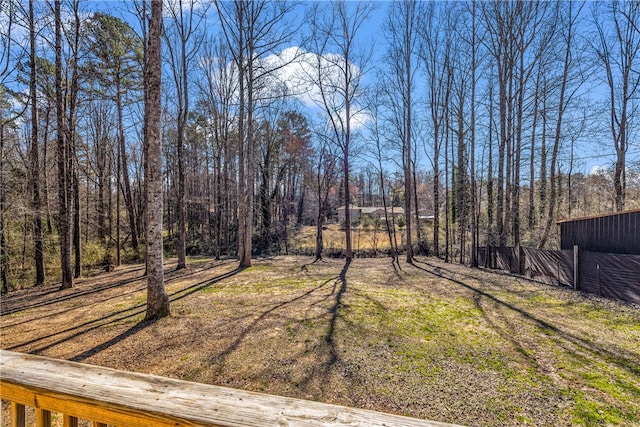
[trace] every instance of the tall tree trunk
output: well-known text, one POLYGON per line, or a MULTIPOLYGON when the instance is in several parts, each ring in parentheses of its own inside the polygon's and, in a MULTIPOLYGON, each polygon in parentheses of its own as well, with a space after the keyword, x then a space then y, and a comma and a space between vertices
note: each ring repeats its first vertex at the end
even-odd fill
POLYGON ((134 205, 131 189, 128 167, 128 158, 125 140, 121 84, 122 78, 119 73, 115 76, 116 94, 116 103, 118 119, 118 139, 120 159, 119 159, 121 171, 121 189, 126 208, 131 236, 131 242, 136 258, 139 254, 139 248, 134 205))
POLYGON ((9 260, 8 259, 8 252, 6 246, 6 237, 5 232, 6 228, 5 215, 5 207, 6 203, 5 198, 4 169, 4 165, 5 153, 4 149, 5 143, 5 122, 3 117, 0 117, 0 273, 1 289, 0 293, 5 294, 9 292, 9 285, 7 276, 9 260))
POLYGON ((476 140, 475 129, 476 125, 475 121, 476 105, 476 75, 477 63, 476 52, 477 48, 476 43, 476 2, 472 0, 471 11, 472 26, 471 31, 471 77, 470 122, 470 186, 471 220, 470 224, 471 232, 471 245, 470 262, 472 267, 478 267, 477 253, 478 243, 478 208, 475 169, 475 148, 476 140))
POLYGON ((45 280, 43 245, 42 208, 40 189, 40 172, 38 122, 37 81, 37 76, 34 9, 34 0, 29 0, 29 26, 30 48, 30 63, 31 67, 30 82, 31 114, 30 180, 30 184, 32 195, 33 221, 33 231, 35 251, 35 260, 36 273, 35 286, 43 285, 45 280))
POLYGON ((381 158, 379 155, 378 159, 379 165, 379 176, 384 212, 385 225, 387 232, 389 243, 391 250, 391 256, 393 261, 398 262, 398 254, 397 245, 394 240, 395 230, 395 224, 389 220, 388 208, 386 194, 384 178, 384 170, 382 164, 381 158))
POLYGON ((467 208, 468 203, 467 198, 468 191, 466 175, 466 164, 465 153, 466 147, 464 125, 464 108, 465 92, 462 87, 465 82, 460 82, 461 86, 458 99, 457 120, 458 127, 456 132, 457 142, 457 169, 455 184, 457 195, 457 218, 459 238, 459 245, 460 249, 459 260, 460 265, 464 262, 465 255, 466 233, 468 225, 467 208))
POLYGON ((449 116, 448 111, 445 116, 445 142, 444 153, 445 175, 445 184, 444 188, 445 192, 445 262, 450 262, 450 234, 451 212, 451 200, 449 186, 449 146, 450 133, 449 116))
MULTIPOLYGON (((193 52, 199 46, 199 40, 193 41, 193 37, 195 33, 194 22, 195 9, 193 0, 184 5, 183 0, 178 0, 177 4, 170 4, 169 13, 172 17, 172 31, 165 33, 170 53, 170 62, 177 95, 177 181, 176 202, 177 224, 177 241, 176 248, 178 261, 176 269, 178 270, 186 267, 187 214, 186 194, 187 190, 185 173, 186 165, 185 151, 184 147, 187 141, 187 133, 189 114, 189 67, 193 52), (169 33, 175 34, 176 42, 174 47, 169 33)), ((195 218, 189 215, 189 231, 190 235, 196 232, 195 218)))
POLYGON ((81 224, 80 199, 79 188, 78 171, 74 166, 73 176, 72 176, 74 213, 73 224, 73 238, 74 260, 74 278, 80 278, 82 273, 81 263, 82 259, 81 256, 81 224))
POLYGON ((570 67, 572 59, 571 54, 572 44, 572 27, 569 26, 566 42, 564 64, 560 90, 557 116, 553 150, 551 159, 550 186, 549 202, 547 219, 541 240, 540 239, 539 248, 544 248, 549 237, 555 217, 555 207, 557 202, 556 198, 557 178, 556 172, 557 162, 562 133, 562 127, 565 109, 565 97, 570 67))
POLYGON ((506 106, 506 86, 505 78, 499 74, 499 128, 498 135, 499 141, 498 150, 498 154, 496 200, 496 214, 498 242, 499 246, 505 246, 506 240, 504 229, 504 186, 505 182, 504 177, 505 150, 507 137, 506 120, 507 111, 506 106))
POLYGON ((538 71, 538 75, 536 81, 534 100, 530 146, 529 173, 529 185, 528 196, 529 200, 528 215, 528 227, 532 238, 536 222, 535 209, 535 190, 536 186, 535 173, 535 152, 537 132, 539 109, 539 98, 542 70, 541 66, 538 71))
POLYGON ((178 260, 176 270, 186 268, 186 225, 185 218, 186 214, 185 197, 186 185, 185 187, 184 156, 184 140, 186 128, 186 120, 185 111, 180 111, 178 121, 177 150, 178 187, 176 193, 177 232, 177 241, 176 248, 178 260))
POLYGON ((42 173, 43 191, 42 196, 44 200, 44 205, 46 217, 47 228, 47 232, 49 235, 53 234, 53 228, 51 216, 51 211, 49 199, 49 176, 46 165, 48 164, 48 140, 50 120, 50 115, 51 109, 49 100, 47 100, 47 106, 45 116, 44 138, 42 139, 43 145, 42 160, 41 165, 42 173))
POLYGON ((62 73, 62 34, 61 11, 61 0, 54 0, 55 31, 55 81, 57 124, 58 183, 59 199, 59 224, 60 246, 61 276, 61 289, 72 288, 73 280, 71 264, 71 247, 72 243, 71 228, 71 183, 68 159, 68 142, 65 137, 66 132, 65 119, 65 105, 63 100, 62 73))
POLYGON ((416 238, 418 243, 422 248, 423 238, 422 233, 420 225, 419 198, 418 193, 418 185, 417 162, 417 157, 416 144, 414 144, 414 149, 412 165, 412 182, 413 186, 412 190, 413 198, 414 211, 415 215, 414 214, 415 223, 414 227, 416 230, 416 238))
POLYGON ((146 89, 147 91, 145 109, 146 122, 148 126, 146 133, 145 152, 147 156, 145 174, 147 228, 146 244, 147 264, 147 300, 145 320, 151 320, 168 316, 170 312, 169 300, 164 288, 162 222, 163 216, 162 169, 161 107, 161 39, 162 17, 162 0, 151 0, 151 20, 149 24, 149 39, 147 49, 147 62, 145 66, 146 89))
POLYGON ((121 169, 122 169, 120 160, 122 155, 121 150, 121 145, 118 141, 117 145, 116 154, 116 189, 115 193, 116 203, 116 227, 115 225, 116 233, 116 264, 118 267, 121 263, 121 196, 122 178, 121 169))
POLYGON ((221 162, 222 151, 219 147, 215 157, 216 169, 215 181, 216 195, 216 206, 214 223, 215 241, 215 259, 219 260, 221 255, 222 237, 222 211, 224 206, 224 202, 222 188, 222 184, 223 174, 221 162))
MULTIPOLYGON (((540 144, 540 169, 538 195, 539 199, 538 210, 538 217, 542 220, 546 212, 548 195, 547 194, 547 153, 547 107, 547 98, 545 94, 542 100, 542 118, 540 144)), ((547 86, 546 79, 543 85, 543 93, 546 93, 547 86)))
MULTIPOLYGON (((344 203, 345 211, 345 232, 346 254, 346 260, 348 264, 351 261, 353 257, 351 233, 351 217, 350 204, 351 200, 350 191, 350 162, 349 158, 350 152, 350 143, 351 135, 350 124, 351 104, 348 94, 345 98, 345 113, 347 118, 343 138, 344 138, 343 163, 344 195, 345 199, 344 203)), ((345 72, 345 93, 349 94, 350 81, 348 77, 348 73, 345 72)))
POLYGON ((506 115, 505 119, 506 125, 506 129, 504 137, 505 146, 504 151, 505 156, 504 161, 504 187, 503 195, 504 199, 503 203, 503 217, 502 222, 503 224, 501 238, 501 246, 507 246, 511 232, 510 224, 511 222, 512 190, 513 175, 514 137, 513 121, 514 113, 513 88, 513 74, 509 71, 508 78, 506 101, 506 115))
MULTIPOLYGON (((402 21, 402 32, 400 36, 401 40, 402 58, 402 72, 401 85, 403 108, 403 121, 402 126, 405 139, 403 146, 403 158, 405 193, 405 207, 406 229, 407 236, 406 245, 406 262, 413 263, 412 220, 413 216, 412 207, 414 200, 413 194, 414 186, 412 182, 413 147, 412 144, 412 112, 413 68, 412 63, 414 47, 414 32, 413 27, 415 20, 416 5, 412 2, 404 2, 401 7, 402 21)), ((415 215, 417 215, 417 203, 415 215)), ((418 226, 417 220, 415 225, 418 226)))
POLYGON ((521 154, 523 127, 524 105, 524 95, 526 83, 524 60, 524 47, 519 54, 519 80, 517 102, 515 138, 514 157, 514 178, 512 184, 512 210, 511 208, 513 242, 514 246, 520 246, 520 186, 521 164, 521 154))
POLYGON ((408 136, 407 138, 407 152, 403 161, 405 164, 403 165, 405 182, 405 209, 406 231, 406 243, 405 247, 406 255, 406 263, 413 263, 413 257, 412 228, 412 217, 413 215, 412 210, 413 198, 412 193, 413 187, 412 183, 411 156, 410 141, 408 136))
MULTIPOLYGON (((244 197, 245 209, 245 219, 241 237, 244 241, 243 250, 240 261, 240 265, 244 267, 251 267, 253 225, 254 187, 255 158, 254 123, 254 110, 255 106, 254 95, 254 66, 251 59, 248 70, 247 97, 247 126, 246 184, 244 197)), ((252 59, 254 55, 253 48, 253 40, 249 44, 249 54, 252 59)))
MULTIPOLYGON (((490 83, 488 88, 489 108, 489 126, 488 145, 487 188, 487 230, 486 241, 487 251, 489 250, 489 246, 495 245, 494 220, 494 185, 495 183, 493 173, 493 151, 494 132, 493 107, 494 103, 493 94, 493 84, 490 83)), ((488 259, 488 255, 485 260, 486 262, 488 259)))
POLYGON ((69 100, 69 111, 67 131, 67 147, 68 155, 67 162, 69 170, 70 186, 72 188, 73 202, 73 230, 74 268, 74 278, 79 278, 81 275, 81 250, 80 217, 80 202, 78 172, 76 153, 76 106, 79 87, 78 82, 78 60, 80 44, 80 18, 78 8, 78 0, 73 2, 74 14, 74 33, 72 51, 72 72, 70 92, 68 96, 69 100))
POLYGON ((322 259, 323 243, 323 236, 324 214, 324 207, 321 203, 319 206, 317 219, 316 224, 316 237, 315 256, 315 260, 317 261, 322 259))

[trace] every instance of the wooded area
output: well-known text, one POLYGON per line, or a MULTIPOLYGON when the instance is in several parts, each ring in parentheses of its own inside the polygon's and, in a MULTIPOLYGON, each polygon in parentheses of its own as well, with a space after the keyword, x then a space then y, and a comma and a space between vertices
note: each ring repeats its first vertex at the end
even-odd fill
POLYGON ((109 11, 79 0, 0 0, 0 231, 2 291, 59 280, 67 288, 88 268, 106 268, 147 257, 149 273, 161 284, 162 254, 178 257, 178 269, 186 265, 188 254, 238 258, 242 267, 250 266, 252 255, 288 253, 293 238, 304 225, 317 229, 315 255, 322 258, 325 224, 337 221, 337 207, 345 207, 343 257, 354 257, 351 228, 369 219, 351 219, 349 205, 384 207, 384 215, 369 220, 383 231, 395 258, 401 253, 410 261, 416 251, 476 265, 478 246, 558 248, 557 219, 640 208, 640 146, 633 139, 640 128, 637 99, 640 93, 640 4, 633 2, 422 2, 409 0, 381 3, 330 1, 303 5, 281 1, 172 0, 163 2, 144 0, 110 3, 109 11), (404 207, 403 219, 386 215, 390 206, 404 207), (373 30, 383 41, 371 40, 373 30))

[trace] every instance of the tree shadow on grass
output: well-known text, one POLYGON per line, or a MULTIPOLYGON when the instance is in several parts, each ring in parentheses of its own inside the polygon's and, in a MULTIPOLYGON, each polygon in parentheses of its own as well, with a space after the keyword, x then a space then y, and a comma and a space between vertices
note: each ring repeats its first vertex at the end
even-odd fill
MULTIPOLYGON (((56 332, 14 345, 7 350, 16 350, 23 347, 41 343, 49 339, 63 335, 63 337, 34 349, 29 350, 33 354, 39 354, 54 347, 104 327, 109 324, 117 323, 133 319, 143 314, 146 308, 146 301, 128 308, 114 312, 102 317, 85 322, 79 325, 74 325, 61 331, 56 332)), ((141 331, 154 322, 143 321, 134 325, 115 337, 73 357, 69 360, 81 361, 106 349, 141 331)), ((212 278, 199 282, 187 287, 173 292, 169 294, 170 302, 174 302, 213 285, 242 271, 240 267, 212 278)), ((171 281, 183 276, 171 277, 171 281)))
POLYGON ((398 279, 402 280, 404 279, 401 273, 404 273, 404 270, 403 270, 398 257, 391 257, 391 263, 393 268, 394 274, 398 279))
MULTIPOLYGON (((297 383, 298 387, 303 387, 315 380, 328 381, 329 373, 340 359, 337 346, 336 333, 344 296, 347 290, 347 272, 351 263, 347 261, 338 275, 324 280, 319 284, 299 294, 276 303, 265 310, 255 314, 246 326, 241 326, 237 334, 229 344, 209 357, 208 363, 190 371, 189 376, 195 378, 200 377, 202 373, 206 373, 206 377, 211 378, 223 375, 230 357, 237 352, 245 341, 250 340, 253 335, 269 327, 269 318, 276 316, 279 310, 285 309, 293 304, 301 304, 305 299, 314 298, 306 304, 307 309, 322 307, 326 307, 321 315, 294 319, 285 316, 286 328, 291 330, 297 327, 304 328, 306 323, 326 325, 326 331, 315 344, 310 346, 302 352, 297 353, 291 349, 284 349, 285 360, 299 361, 307 355, 314 354, 313 359, 322 362, 313 365, 297 383), (328 289, 326 294, 318 295, 323 289, 328 289), (326 305, 331 300, 330 307, 326 305)), ((277 364, 271 365, 260 371, 256 379, 272 378, 282 366, 277 364)))
POLYGON ((341 314, 341 310, 344 306, 343 299, 348 289, 347 274, 352 261, 347 259, 338 277, 334 278, 333 287, 331 294, 335 296, 332 303, 327 312, 329 316, 326 332, 319 342, 305 351, 303 355, 315 353, 317 360, 325 360, 318 365, 312 366, 306 374, 297 381, 297 386, 302 389, 307 389, 314 380, 318 380, 320 384, 320 390, 326 390, 330 378, 330 374, 341 361, 338 349, 336 336, 337 324, 341 314))
POLYGON ((347 259, 343 268, 339 276, 340 287, 335 295, 334 305, 328 310, 331 315, 326 335, 324 339, 327 344, 329 355, 330 356, 327 362, 326 361, 325 371, 330 370, 333 366, 339 360, 339 356, 337 352, 335 340, 336 324, 339 317, 339 312, 343 304, 342 300, 347 288, 347 281, 346 276, 352 259, 347 259))
POLYGON ((158 321, 158 320, 143 321, 143 320, 114 337, 79 354, 69 359, 70 361, 81 362, 115 345, 145 329, 158 321))
MULTIPOLYGON (((117 344, 156 323, 162 319, 155 319, 150 321, 144 320, 138 323, 111 339, 79 354, 69 360, 80 362, 101 352, 112 346, 117 344)), ((174 292, 168 295, 170 302, 174 302, 211 286, 225 279, 234 276, 245 269, 239 267, 238 268, 218 276, 212 279, 200 282, 183 289, 174 292)), ((143 310, 139 310, 128 317, 134 315, 141 314, 143 310)), ((134 308, 146 306, 146 303, 135 306, 134 308)))
MULTIPOLYGON (((333 348, 332 354, 335 354, 335 345, 333 345, 333 336, 335 329, 335 324, 338 315, 337 312, 342 296, 346 287, 346 274, 347 264, 339 276, 328 279, 317 286, 305 292, 290 299, 277 303, 267 310, 256 316, 254 318, 249 325, 242 329, 233 342, 215 355, 212 362, 217 365, 217 371, 221 372, 224 367, 226 358, 231 354, 238 349, 240 345, 257 327, 261 323, 269 316, 278 310, 294 303, 299 302, 325 287, 330 283, 334 281, 334 288, 331 294, 335 294, 336 283, 339 281, 343 284, 336 295, 336 302, 330 310, 332 315, 325 341, 333 348)), ((318 301, 311 306, 319 304, 318 301)))
MULTIPOLYGON (((548 322, 523 309, 501 299, 494 295, 448 275, 443 272, 448 270, 439 268, 432 270, 414 264, 415 268, 452 282, 472 292, 474 301, 486 318, 487 314, 480 306, 480 299, 485 298, 498 306, 515 312, 538 327, 544 333, 561 338, 556 342, 569 353, 580 359, 585 359, 583 355, 578 354, 577 350, 614 363, 619 367, 626 370, 635 376, 640 375, 640 364, 638 360, 638 355, 619 348, 613 350, 594 343, 548 322)), ((491 320, 489 324, 499 329, 495 332, 504 337, 506 336, 520 354, 527 354, 526 349, 516 341, 513 335, 499 327, 491 320)))
MULTIPOLYGON (((97 293, 106 290, 126 285, 142 279, 145 275, 141 275, 126 279, 103 285, 93 286, 86 289, 71 288, 61 291, 58 284, 48 288, 53 289, 38 293, 36 301, 23 302, 18 298, 13 299, 4 297, 5 301, 0 308, 0 316, 3 316, 20 312, 35 308, 44 307, 88 295, 97 293), (46 296, 56 294, 52 299, 46 296)), ((139 268, 132 271, 144 270, 139 268)))
MULTIPOLYGON (((32 288, 22 295, 14 295, 4 296, 0 301, 0 316, 8 315, 22 312, 31 309, 44 307, 98 293, 130 284, 145 279, 144 267, 137 267, 125 271, 121 271, 116 274, 130 274, 138 272, 143 273, 134 277, 112 282, 108 281, 104 284, 100 284, 89 286, 84 284, 60 291, 59 283, 54 285, 41 288, 32 288)), ((168 270, 165 264, 165 282, 169 282, 195 273, 195 271, 182 269, 178 272, 175 270, 168 270)), ((101 276, 106 279, 114 275, 110 273, 109 275, 101 276)), ((103 302, 114 297, 111 297, 95 303, 103 302)), ((219 267, 219 263, 214 267, 219 267)), ((31 321, 36 319, 28 319, 31 321)), ((18 325, 18 323, 12 325, 18 325)))
MULTIPOLYGON (((11 320, 3 321, 3 327, 15 327, 21 325, 43 320, 49 318, 57 316, 63 314, 71 309, 64 307, 54 311, 52 310, 47 313, 40 316, 34 317, 28 317, 24 319, 19 321, 13 322, 11 320)), ((121 299, 126 296, 134 294, 142 291, 144 289, 141 287, 134 288, 135 289, 115 295, 100 299, 101 300, 95 300, 88 304, 85 304, 84 307, 92 305, 98 305, 106 302, 110 300, 116 300, 121 299)), ((142 278, 137 279, 142 281, 142 278)))

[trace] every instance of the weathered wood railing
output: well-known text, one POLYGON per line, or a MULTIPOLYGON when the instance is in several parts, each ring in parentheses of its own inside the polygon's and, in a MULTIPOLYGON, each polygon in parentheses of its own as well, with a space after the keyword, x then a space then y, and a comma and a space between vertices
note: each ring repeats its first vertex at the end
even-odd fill
POLYGON ((12 426, 25 426, 25 406, 35 407, 36 425, 44 427, 51 425, 51 412, 63 414, 63 426, 78 426, 78 419, 90 419, 95 427, 110 425, 131 427, 154 426, 375 426, 431 427, 452 425, 298 399, 269 395, 117 370, 60 360, 0 350, 0 398, 11 402, 12 426))

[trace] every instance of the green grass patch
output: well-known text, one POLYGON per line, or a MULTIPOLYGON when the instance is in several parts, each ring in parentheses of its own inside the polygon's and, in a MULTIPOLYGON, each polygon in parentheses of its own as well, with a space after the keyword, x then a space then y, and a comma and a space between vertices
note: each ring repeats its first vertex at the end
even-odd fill
MULTIPOLYGON (((143 311, 118 322, 113 314, 146 303, 138 281, 102 290, 106 282, 96 277, 96 294, 74 299, 28 308, 3 319, 3 345, 28 352, 39 348, 20 343, 38 342, 37 333, 50 334, 97 317, 78 338, 69 337, 46 349, 57 357, 72 357, 104 342, 105 333, 124 333, 122 340, 94 353, 86 363, 116 365, 121 357, 127 370, 153 369, 154 373, 227 386, 398 413, 466 425, 640 425, 640 349, 640 312, 634 308, 547 286, 428 259, 417 268, 405 264, 395 271, 388 259, 354 260, 342 279, 343 259, 312 263, 312 258, 283 257, 256 261, 252 267, 234 272, 232 263, 214 264, 190 274, 167 275, 167 290, 173 296, 171 317, 150 324, 128 337, 125 332, 144 318, 143 311), (161 349, 144 352, 144 358, 135 359, 136 349, 161 349), (86 310, 86 317, 75 314, 74 310, 86 310)), ((198 257, 188 260, 196 266, 213 260, 198 257)))

